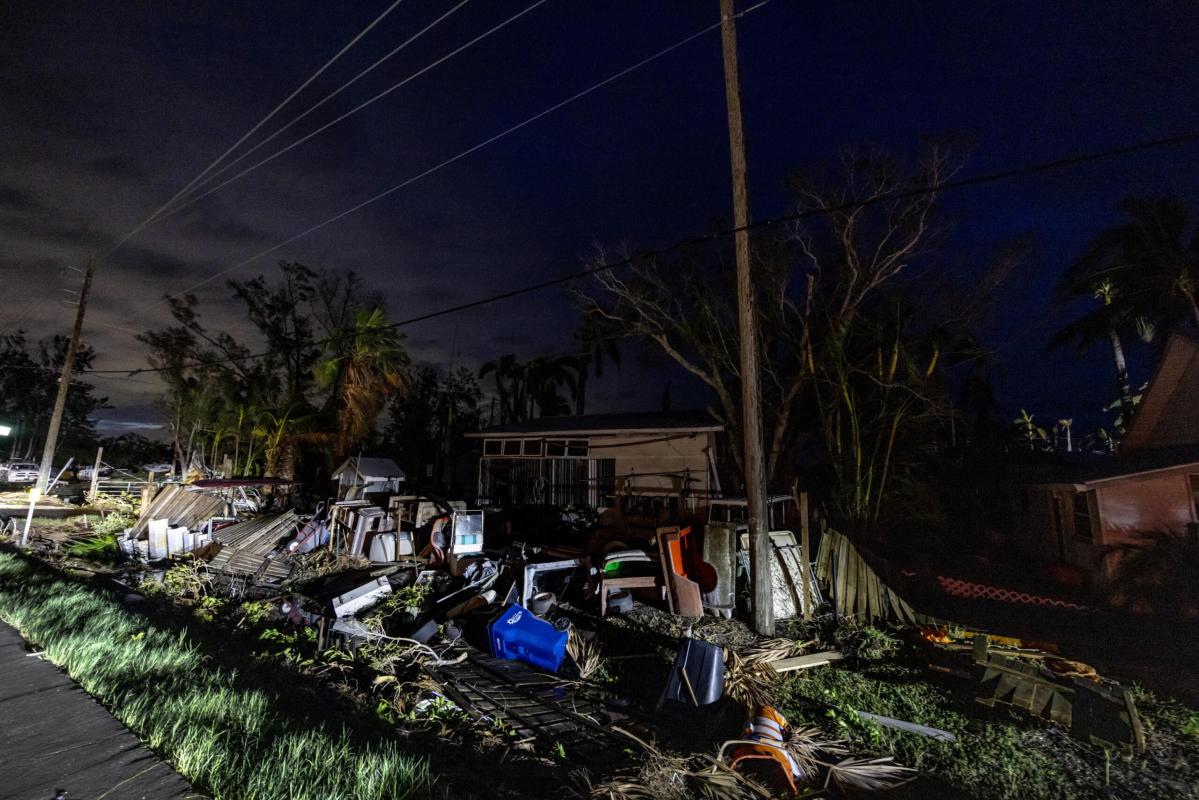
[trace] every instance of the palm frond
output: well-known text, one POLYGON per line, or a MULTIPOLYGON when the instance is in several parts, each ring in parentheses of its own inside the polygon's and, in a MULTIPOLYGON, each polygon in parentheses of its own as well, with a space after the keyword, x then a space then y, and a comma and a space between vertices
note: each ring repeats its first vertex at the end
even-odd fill
POLYGON ((825 785, 832 783, 844 790, 877 791, 894 788, 915 778, 917 770, 896 764, 891 757, 879 758, 859 758, 849 757, 829 767, 825 785))

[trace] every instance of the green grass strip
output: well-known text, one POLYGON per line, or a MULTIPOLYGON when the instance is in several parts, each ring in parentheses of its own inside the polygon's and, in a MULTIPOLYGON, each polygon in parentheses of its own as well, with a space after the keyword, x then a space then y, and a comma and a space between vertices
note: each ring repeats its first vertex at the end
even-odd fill
POLYGON ((17 556, 0 552, 0 617, 15 627, 197 788, 218 800, 396 800, 431 796, 433 784, 426 760, 400 752, 393 742, 361 743, 346 732, 304 724, 281 712, 287 697, 240 684, 237 672, 212 666, 184 633, 173 635, 150 626, 146 617, 129 611, 105 593, 68 580, 17 556))

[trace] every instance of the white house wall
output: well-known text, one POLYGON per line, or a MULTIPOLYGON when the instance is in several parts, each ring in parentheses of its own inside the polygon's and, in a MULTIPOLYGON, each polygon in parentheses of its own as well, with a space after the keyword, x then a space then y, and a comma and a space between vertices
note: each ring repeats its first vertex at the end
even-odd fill
POLYGON ((710 442, 710 434, 698 433, 669 439, 665 441, 651 441, 662 437, 641 435, 591 437, 590 458, 614 458, 618 492, 626 482, 627 476, 634 475, 633 482, 636 491, 649 492, 677 493, 683 486, 683 476, 689 473, 693 480, 690 485, 692 493, 707 496, 712 487, 707 452, 710 442))

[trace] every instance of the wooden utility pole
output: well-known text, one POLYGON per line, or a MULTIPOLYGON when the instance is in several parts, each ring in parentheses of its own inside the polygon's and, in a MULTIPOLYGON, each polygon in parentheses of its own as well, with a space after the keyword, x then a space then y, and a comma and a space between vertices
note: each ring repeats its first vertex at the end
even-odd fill
POLYGON ((94 260, 89 260, 81 287, 73 329, 68 345, 60 378, 56 400, 51 416, 35 491, 35 495, 39 495, 45 491, 49 482, 54 455, 72 375, 76 354, 78 349, 87 301, 95 266, 94 260))
POLYGON ((737 279, 745 475, 749 527, 754 629, 762 636, 774 635, 771 546, 767 521, 760 384, 758 360, 755 292, 751 272, 749 231, 745 229, 750 220, 737 54, 734 0, 720 0, 723 57, 731 157, 737 279))
POLYGON ((801 536, 802 575, 801 579, 803 598, 802 612, 804 620, 811 620, 813 616, 811 577, 811 565, 813 561, 810 548, 810 519, 809 498, 807 492, 800 492, 799 497, 801 536))

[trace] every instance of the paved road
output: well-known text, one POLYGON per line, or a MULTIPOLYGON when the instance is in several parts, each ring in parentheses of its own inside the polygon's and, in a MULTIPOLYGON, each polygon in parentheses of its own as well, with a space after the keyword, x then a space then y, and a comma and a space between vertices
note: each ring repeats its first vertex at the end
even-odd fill
POLYGON ((145 746, 122 724, 56 666, 30 654, 25 642, 14 629, 0 622, 0 800, 53 800, 58 791, 66 790, 66 800, 167 800, 199 797, 175 771, 145 746))

